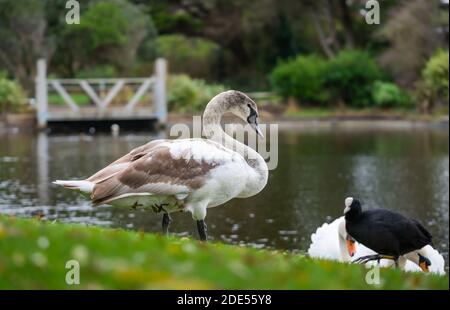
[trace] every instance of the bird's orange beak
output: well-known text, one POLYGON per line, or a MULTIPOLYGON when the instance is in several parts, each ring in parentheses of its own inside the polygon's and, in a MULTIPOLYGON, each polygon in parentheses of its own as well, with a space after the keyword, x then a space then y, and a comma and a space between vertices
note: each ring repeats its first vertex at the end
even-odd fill
POLYGON ((423 261, 419 263, 419 267, 421 268, 423 272, 429 272, 429 268, 427 263, 424 261, 423 261))
POLYGON ((355 241, 352 237, 348 236, 347 236, 346 240, 346 244, 348 252, 351 258, 352 257, 354 256, 356 252, 356 248, 355 241))

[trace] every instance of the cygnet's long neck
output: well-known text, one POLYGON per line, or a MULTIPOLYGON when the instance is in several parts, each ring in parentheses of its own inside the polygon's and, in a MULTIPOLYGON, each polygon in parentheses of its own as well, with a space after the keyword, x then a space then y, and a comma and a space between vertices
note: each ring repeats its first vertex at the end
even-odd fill
MULTIPOLYGON (((222 115, 232 109, 232 103, 227 96, 222 93, 213 98, 206 107, 203 116, 203 132, 205 137, 221 144, 227 148, 239 153, 245 159, 247 163, 257 174, 257 180, 253 180, 248 186, 248 196, 254 195, 263 189, 267 182, 268 174, 268 168, 266 163, 259 153, 225 133, 221 125, 221 121, 222 115)), ((242 197, 246 196, 246 193, 243 193, 242 197)))

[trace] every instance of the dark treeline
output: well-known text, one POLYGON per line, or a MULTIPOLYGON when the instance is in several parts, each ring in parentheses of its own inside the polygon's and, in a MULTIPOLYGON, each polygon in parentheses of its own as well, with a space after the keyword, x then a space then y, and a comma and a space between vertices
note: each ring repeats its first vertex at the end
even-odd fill
POLYGON ((0 69, 19 80, 25 89, 32 90, 36 59, 43 56, 49 60, 51 74, 67 77, 80 76, 148 75, 151 71, 155 57, 162 56, 169 60, 171 72, 183 73, 212 82, 218 82, 241 89, 262 90, 269 88, 269 74, 279 62, 300 55, 314 54, 327 59, 333 59, 341 51, 347 49, 366 50, 398 85, 410 89, 415 86, 428 59, 440 48, 448 49, 448 2, 443 0, 380 0, 380 25, 367 25, 364 15, 366 0, 306 0, 302 1, 280 0, 170 0, 80 0, 81 20, 80 25, 70 25, 65 22, 66 0, 0 0, 0 69))

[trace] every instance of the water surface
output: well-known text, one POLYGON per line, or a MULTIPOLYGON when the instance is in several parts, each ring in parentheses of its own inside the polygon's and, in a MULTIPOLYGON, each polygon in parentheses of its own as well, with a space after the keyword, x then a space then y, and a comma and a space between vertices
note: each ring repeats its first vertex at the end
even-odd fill
MULTIPOLYGON (((209 235, 212 239, 234 244, 245 244, 249 246, 306 251, 310 242, 310 234, 324 222, 329 222, 342 214, 343 200, 348 195, 359 196, 367 208, 383 207, 393 209, 420 220, 433 234, 436 247, 444 254, 448 266, 449 218, 449 139, 448 129, 421 129, 412 130, 401 129, 389 130, 316 130, 280 132, 278 168, 270 172, 268 186, 257 196, 243 200, 234 200, 221 207, 208 210, 207 222, 209 235)), ((7 134, 0 135, 0 213, 31 217, 41 213, 47 219, 155 232, 160 232, 161 216, 140 210, 132 211, 105 206, 94 208, 82 197, 76 193, 52 186, 51 180, 85 178, 133 148, 153 139, 165 137, 165 134, 124 133, 117 137, 106 134, 85 135, 7 134)), ((189 214, 174 214, 171 231, 178 235, 197 235, 194 223, 189 214)))

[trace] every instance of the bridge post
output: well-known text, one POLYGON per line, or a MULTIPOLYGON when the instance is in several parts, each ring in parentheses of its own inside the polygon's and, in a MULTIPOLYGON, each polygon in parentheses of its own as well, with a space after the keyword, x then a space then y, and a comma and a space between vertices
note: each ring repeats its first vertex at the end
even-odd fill
POLYGON ((155 114, 157 117, 159 122, 165 123, 167 119, 167 114, 166 91, 166 84, 167 68, 167 64, 166 60, 162 58, 157 58, 155 64, 155 79, 154 94, 155 114))
POLYGON ((44 128, 47 126, 48 106, 47 78, 46 73, 46 59, 39 59, 37 62, 37 73, 35 82, 36 86, 36 92, 37 114, 37 118, 38 128, 44 128))

